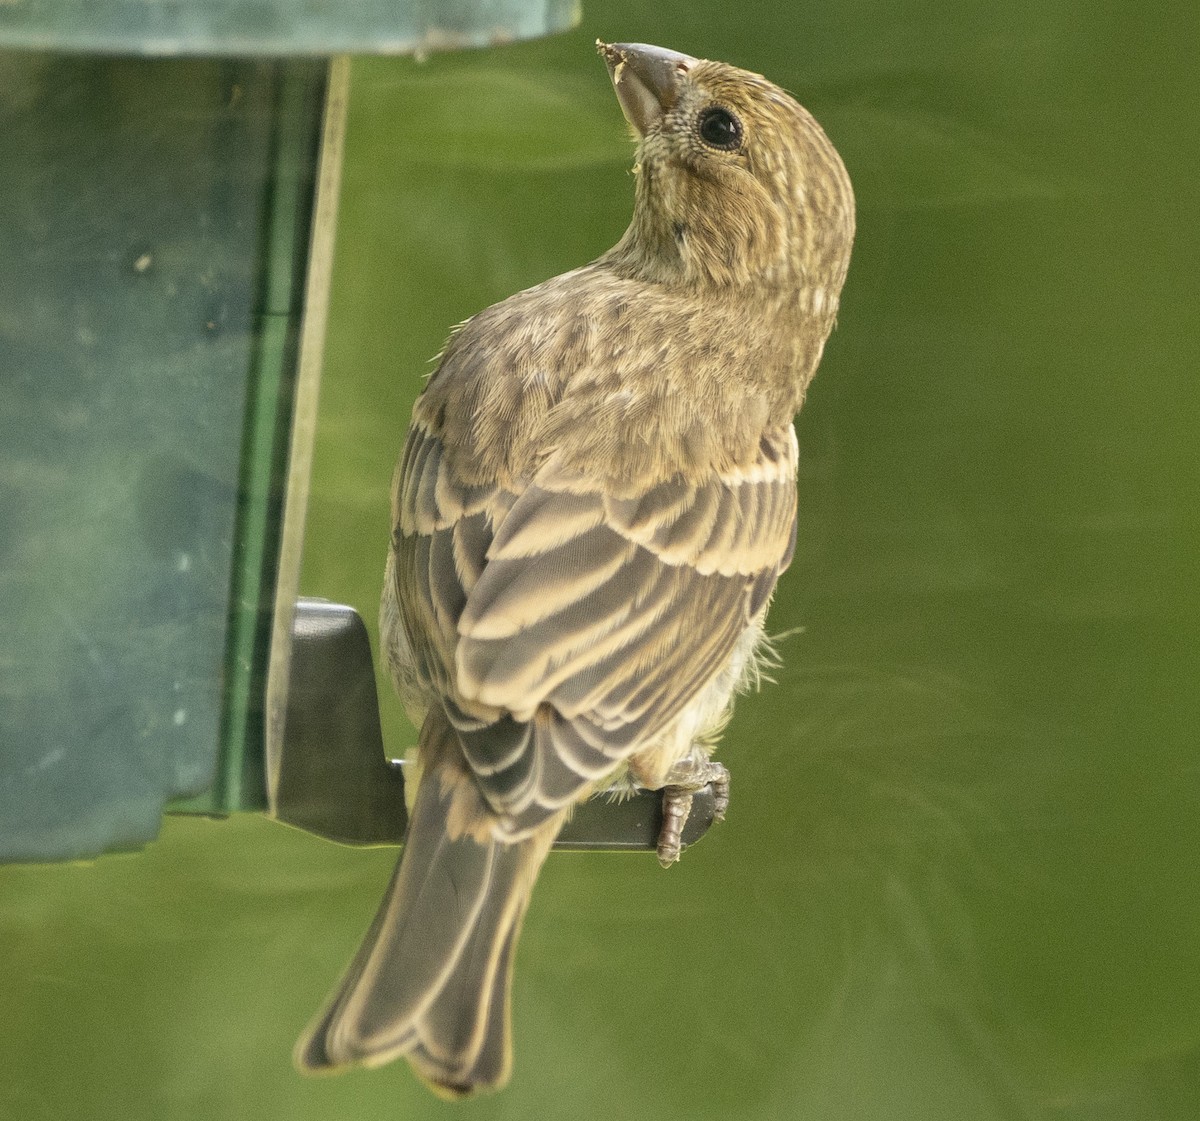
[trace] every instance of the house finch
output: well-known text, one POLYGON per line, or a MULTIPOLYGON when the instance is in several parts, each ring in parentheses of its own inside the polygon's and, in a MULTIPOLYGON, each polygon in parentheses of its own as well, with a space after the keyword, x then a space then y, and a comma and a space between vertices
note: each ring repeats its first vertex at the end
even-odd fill
POLYGON ((833 324, 854 238, 854 199, 844 166, 819 125, 792 98, 757 74, 649 46, 599 44, 624 113, 638 137, 633 222, 616 246, 592 263, 505 299, 454 332, 414 412, 393 488, 393 533, 381 609, 382 644, 398 691, 421 730, 418 756, 423 772, 401 861, 370 931, 327 1007, 297 1045, 301 1069, 381 1064, 403 1054, 437 1093, 454 1096, 504 1085, 510 1073, 510 980, 517 937, 538 870, 573 805, 619 776, 665 794, 660 860, 674 861, 691 793, 711 781, 722 795, 728 774, 708 757, 735 695, 753 669, 769 599, 795 545, 797 443, 792 425, 833 324))

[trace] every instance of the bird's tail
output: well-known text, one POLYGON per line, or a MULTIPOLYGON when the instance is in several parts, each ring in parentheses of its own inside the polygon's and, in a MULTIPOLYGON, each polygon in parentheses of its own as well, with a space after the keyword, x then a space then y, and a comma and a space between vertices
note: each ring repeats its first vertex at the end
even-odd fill
POLYGON ((452 1098, 504 1085, 511 1067, 510 988, 515 946, 534 880, 557 830, 557 821, 517 844, 506 844, 489 835, 483 801, 462 760, 461 748, 443 713, 434 708, 422 729, 421 754, 426 766, 411 817, 404 852, 370 930, 325 1010, 313 1021, 296 1046, 295 1061, 302 1070, 316 1072, 353 1064, 376 1066, 403 1055, 435 1091, 452 1098))

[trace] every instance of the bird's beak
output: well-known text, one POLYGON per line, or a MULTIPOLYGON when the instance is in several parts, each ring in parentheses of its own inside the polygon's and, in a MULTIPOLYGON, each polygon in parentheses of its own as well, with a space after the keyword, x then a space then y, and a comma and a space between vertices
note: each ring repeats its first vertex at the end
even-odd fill
POLYGON ((640 136, 645 136, 674 105, 678 97, 681 81, 697 60, 689 56, 646 44, 606 44, 597 40, 597 49, 605 60, 624 115, 640 136))

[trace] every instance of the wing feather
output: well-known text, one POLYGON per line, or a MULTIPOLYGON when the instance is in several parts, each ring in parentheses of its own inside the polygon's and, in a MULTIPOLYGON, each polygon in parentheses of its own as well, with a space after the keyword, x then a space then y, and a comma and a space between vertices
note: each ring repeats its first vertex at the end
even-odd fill
POLYGON ((561 544, 552 545, 537 554, 510 559, 503 557, 489 560, 473 590, 458 623, 459 634, 466 640, 515 639, 539 620, 568 608, 618 575, 636 546, 601 527, 595 527, 561 544))
POLYGON ((521 503, 504 520, 494 538, 488 554, 490 560, 538 557, 548 549, 560 546, 601 524, 604 519, 604 509, 598 508, 593 496, 567 494, 530 486, 523 495, 521 503), (552 507, 547 518, 547 507, 552 507))
POLYGON ((420 680, 440 696, 477 780, 508 834, 519 836, 568 803, 625 757, 663 731, 727 664, 746 629, 764 608, 793 547, 796 440, 789 428, 764 439, 758 459, 740 470, 697 482, 672 476, 617 499, 582 477, 557 471, 551 461, 523 487, 465 485, 435 433, 418 423, 411 431, 396 480, 396 592, 420 680))

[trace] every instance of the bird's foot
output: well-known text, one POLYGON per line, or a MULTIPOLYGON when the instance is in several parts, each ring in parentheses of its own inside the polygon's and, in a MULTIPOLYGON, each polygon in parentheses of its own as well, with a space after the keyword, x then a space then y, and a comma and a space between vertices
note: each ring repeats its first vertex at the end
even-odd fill
POLYGON ((665 869, 679 859, 682 846, 681 841, 682 833, 692 807, 693 797, 696 792, 711 784, 713 789, 714 821, 723 821, 729 802, 730 774, 723 764, 710 760, 705 752, 694 749, 691 753, 673 766, 667 777, 668 782, 663 788, 663 821, 657 845, 657 854, 660 863, 665 869))

